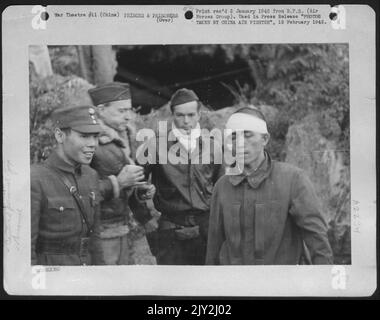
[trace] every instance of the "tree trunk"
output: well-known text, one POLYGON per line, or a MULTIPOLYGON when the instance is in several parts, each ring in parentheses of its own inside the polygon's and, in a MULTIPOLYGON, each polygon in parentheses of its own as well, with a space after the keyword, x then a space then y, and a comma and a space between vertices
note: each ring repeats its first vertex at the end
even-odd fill
POLYGON ((113 46, 97 45, 92 47, 93 76, 94 84, 98 85, 113 81, 116 74, 117 61, 116 60, 116 54, 112 47, 113 46))
POLYGON ((112 48, 112 46, 100 45, 94 46, 78 46, 78 54, 81 72, 81 76, 91 83, 95 85, 103 84, 108 82, 112 82, 116 74, 117 61, 116 60, 116 52, 112 48))
POLYGON ((30 46, 29 55, 29 59, 32 63, 34 67, 35 73, 36 74, 38 78, 44 78, 53 74, 52 67, 49 54, 48 47, 43 45, 32 45, 30 46))

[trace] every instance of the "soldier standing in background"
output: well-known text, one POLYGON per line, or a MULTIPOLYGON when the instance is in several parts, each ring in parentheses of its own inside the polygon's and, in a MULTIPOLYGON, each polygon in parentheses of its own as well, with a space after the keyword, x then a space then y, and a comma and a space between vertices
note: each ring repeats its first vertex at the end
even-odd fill
POLYGON ((144 165, 147 175, 152 174, 152 183, 157 187, 157 193, 154 198, 155 207, 162 213, 158 231, 149 237, 152 249, 157 258, 158 264, 171 265, 204 265, 205 261, 210 202, 214 184, 224 172, 222 164, 215 163, 214 158, 222 158, 221 155, 214 154, 211 150, 222 150, 213 146, 219 142, 212 140, 211 144, 203 139, 199 122, 200 118, 200 100, 192 90, 181 89, 173 94, 170 103, 172 114, 172 124, 165 133, 167 141, 165 149, 159 143, 160 137, 155 137, 149 140, 139 148, 137 158, 144 154, 146 149, 157 150, 155 160, 151 159, 144 165), (170 160, 172 150, 176 144, 181 155, 181 163, 160 163, 160 154, 166 153, 170 160), (193 159, 208 158, 209 163, 198 163, 193 159), (158 145, 158 149, 152 147, 158 145))
POLYGON ((154 186, 145 181, 143 168, 136 165, 132 158, 128 130, 132 116, 132 106, 129 85, 125 83, 111 82, 89 90, 89 94, 97 110, 101 127, 101 132, 99 138, 99 144, 91 164, 101 177, 108 176, 114 185, 114 198, 101 201, 101 214, 97 245, 96 263, 109 265, 124 264, 156 264, 155 259, 152 255, 146 239, 143 226, 153 219, 144 201, 153 197, 155 190, 154 186), (122 186, 116 176, 122 172, 126 173, 127 181, 122 186), (144 252, 134 253, 137 242, 144 252))

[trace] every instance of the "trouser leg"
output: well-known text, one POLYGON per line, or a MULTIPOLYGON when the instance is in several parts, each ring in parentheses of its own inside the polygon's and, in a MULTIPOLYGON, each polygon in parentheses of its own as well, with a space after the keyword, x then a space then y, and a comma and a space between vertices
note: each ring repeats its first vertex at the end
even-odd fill
POLYGON ((123 235, 125 236, 120 237, 120 247, 118 265, 126 265, 131 264, 130 259, 130 246, 128 238, 128 235, 123 235))
MULTIPOLYGON (((156 248, 155 254, 156 253, 157 264, 164 265, 205 265, 206 243, 204 237, 198 237, 193 239, 187 240, 178 240, 173 233, 171 236, 161 234, 161 237, 156 237, 154 241, 158 241, 154 245, 156 248)), ((154 240, 150 237, 151 242, 154 240)))
MULTIPOLYGON (((120 264, 122 253, 122 237, 118 237, 114 238, 98 239, 96 244, 97 246, 96 254, 94 257, 94 263, 97 265, 115 265, 120 264)), ((123 259, 123 264, 127 264, 123 259)), ((124 255, 122 258, 124 259, 124 255)))
POLYGON ((130 264, 149 265, 156 265, 157 263, 156 259, 153 255, 151 251, 151 249, 147 240, 146 235, 137 238, 129 239, 130 256, 130 264))
POLYGON ((159 230, 151 233, 147 236, 149 244, 153 254, 156 258, 157 264, 162 265, 176 265, 181 264, 182 259, 181 255, 182 249, 181 244, 176 240, 174 235, 174 231, 168 230, 159 230))
POLYGON ((199 236, 199 237, 192 239, 183 241, 183 247, 184 259, 187 263, 185 264, 192 265, 205 265, 206 249, 206 243, 204 239, 204 238, 199 236))

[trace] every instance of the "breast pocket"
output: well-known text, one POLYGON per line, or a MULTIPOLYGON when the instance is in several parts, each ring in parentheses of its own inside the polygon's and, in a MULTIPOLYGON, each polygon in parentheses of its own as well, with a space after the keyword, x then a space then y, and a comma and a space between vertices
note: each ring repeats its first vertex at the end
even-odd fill
POLYGON ((75 209, 74 200, 75 199, 63 197, 58 197, 56 198, 48 198, 48 205, 49 213, 55 214, 62 213, 66 213, 70 211, 71 210, 75 209))
POLYGON ((66 197, 53 197, 47 199, 47 215, 46 217, 49 228, 54 229, 57 231, 61 231, 70 229, 74 225, 78 222, 78 217, 76 217, 76 207, 74 203, 74 199, 66 197))

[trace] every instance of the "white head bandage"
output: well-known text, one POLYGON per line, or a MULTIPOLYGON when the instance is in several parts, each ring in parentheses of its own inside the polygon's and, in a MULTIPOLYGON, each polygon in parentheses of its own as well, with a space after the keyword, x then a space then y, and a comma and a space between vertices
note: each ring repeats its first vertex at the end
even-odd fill
POLYGON ((231 115, 226 124, 226 129, 230 129, 233 131, 239 130, 246 131, 253 131, 259 133, 266 134, 268 133, 267 126, 266 122, 263 120, 255 116, 245 113, 236 113, 231 115))

